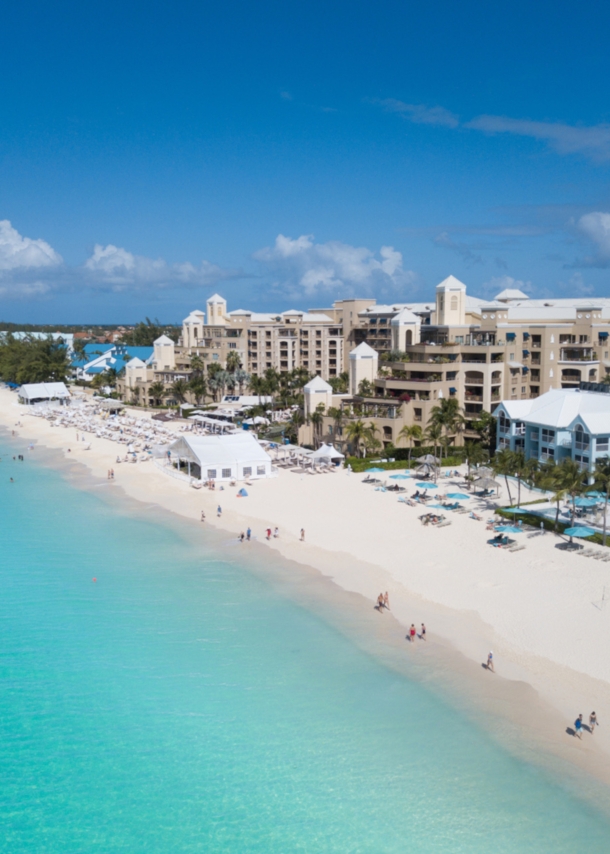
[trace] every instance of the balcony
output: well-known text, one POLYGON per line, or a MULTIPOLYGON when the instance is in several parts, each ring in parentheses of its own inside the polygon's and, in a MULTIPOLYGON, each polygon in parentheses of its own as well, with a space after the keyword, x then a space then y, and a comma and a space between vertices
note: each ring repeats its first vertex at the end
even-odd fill
POLYGON ((560 354, 559 363, 596 363, 599 361, 597 353, 590 347, 581 349, 569 348, 564 348, 560 350, 560 354))
POLYGON ((467 392, 465 394, 465 402, 483 402, 483 394, 475 394, 467 392))

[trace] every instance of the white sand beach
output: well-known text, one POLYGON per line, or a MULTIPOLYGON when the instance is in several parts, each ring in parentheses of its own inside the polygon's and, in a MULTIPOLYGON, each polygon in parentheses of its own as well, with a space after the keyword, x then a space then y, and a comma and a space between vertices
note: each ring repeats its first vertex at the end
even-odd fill
MULTIPOLYGON (((527 548, 514 553, 490 547, 486 525, 465 515, 447 514, 452 524, 444 528, 424 527, 418 518, 425 510, 400 503, 397 495, 362 483, 364 475, 342 471, 314 476, 281 470, 276 478, 252 482, 246 498, 237 497, 239 486, 214 491, 190 489, 187 483, 164 473, 153 461, 116 465, 117 445, 109 440, 88 436, 91 448, 76 442, 75 430, 51 426, 46 420, 30 415, 12 392, 0 388, 0 424, 24 440, 64 452, 66 457, 84 464, 94 477, 106 480, 109 467, 115 469, 115 486, 134 499, 198 521, 204 510, 207 525, 238 534, 250 525, 255 540, 286 558, 314 568, 346 590, 363 596, 369 617, 379 592, 389 591, 391 614, 374 614, 380 620, 397 619, 401 641, 411 623, 426 623, 430 643, 451 644, 470 661, 473 680, 512 680, 517 703, 519 683, 530 684, 548 709, 548 719, 532 721, 532 727, 551 729, 552 749, 602 778, 610 779, 605 769, 610 750, 610 607, 599 605, 605 584, 610 588, 610 564, 581 557, 554 548, 560 539, 550 533, 540 536, 515 535, 527 548), (585 733, 582 742, 564 732, 581 711, 586 722, 591 711, 596 710, 600 724, 594 736, 585 733), (491 648, 494 654, 496 675, 480 667, 491 648), (265 541, 265 528, 278 526, 279 538, 265 541), (215 514, 218 503, 223 507, 221 519, 215 514), (298 540, 301 528, 305 528, 305 542, 298 540)), ((464 503, 488 520, 493 507, 474 499, 464 503)), ((405 655, 420 655, 424 641, 404 642, 405 655)), ((459 491, 459 479, 440 482, 446 492, 459 491)))

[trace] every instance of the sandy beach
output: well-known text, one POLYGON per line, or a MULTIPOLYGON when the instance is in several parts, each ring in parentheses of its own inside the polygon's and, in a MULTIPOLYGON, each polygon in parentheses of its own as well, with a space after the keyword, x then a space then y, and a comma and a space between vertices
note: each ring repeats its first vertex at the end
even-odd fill
MULTIPOLYGON (((610 586, 608 565, 554 548, 561 540, 550 533, 530 538, 518 535, 527 548, 515 553, 491 548, 485 524, 460 514, 449 514, 452 525, 441 529, 422 526, 418 518, 425 511, 400 503, 396 494, 378 492, 362 482, 364 475, 344 471, 314 476, 281 470, 276 478, 252 482, 246 499, 237 497, 238 488, 192 490, 183 480, 170 476, 152 461, 116 465, 117 444, 90 436, 91 449, 76 441, 76 430, 51 426, 45 419, 31 416, 8 389, 0 389, 0 424, 23 440, 53 449, 86 466, 94 477, 106 481, 109 467, 116 471, 113 484, 132 499, 198 521, 204 510, 205 524, 236 536, 250 526, 257 545, 318 571, 344 590, 362 596, 367 620, 388 621, 388 629, 409 656, 427 655, 436 643, 465 657, 469 676, 488 698, 523 706, 520 725, 547 736, 549 750, 610 783, 606 760, 610 754, 610 662, 606 653, 610 642, 610 608, 599 604, 605 584, 610 586), (593 737, 586 731, 581 742, 565 733, 580 711, 586 720, 593 709, 601 722, 593 737), (430 641, 409 644, 404 639, 411 622, 418 626, 425 621, 430 641), (372 609, 379 592, 389 591, 391 613, 379 614, 372 609), (491 675, 481 665, 492 648, 497 672, 491 675), (280 537, 265 541, 265 529, 278 526, 280 537), (487 691, 491 679, 501 687, 487 691), (534 696, 538 706, 523 698, 534 696), (298 539, 303 527, 306 541, 298 539)), ((472 500, 465 505, 489 519, 494 505, 472 500)), ((443 479, 442 488, 457 492, 459 480, 443 479)))

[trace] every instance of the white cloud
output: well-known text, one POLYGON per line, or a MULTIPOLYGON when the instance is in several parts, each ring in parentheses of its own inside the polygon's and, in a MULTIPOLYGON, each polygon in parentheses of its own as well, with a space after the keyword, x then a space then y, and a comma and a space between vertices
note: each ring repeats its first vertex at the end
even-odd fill
POLYGON ((401 115, 413 123, 434 125, 448 127, 453 129, 462 128, 479 131, 489 134, 506 133, 538 140, 545 142, 559 154, 581 154, 596 162, 602 162, 610 159, 610 124, 605 123, 589 126, 570 125, 563 122, 552 122, 513 118, 508 116, 480 115, 467 122, 461 122, 458 116, 441 106, 430 107, 419 104, 409 104, 396 99, 389 98, 375 101, 383 106, 385 110, 401 115))
POLYGON ((452 128, 458 127, 459 123, 459 117, 442 107, 429 107, 425 105, 408 104, 399 100, 390 98, 379 101, 387 111, 397 113, 417 124, 427 124, 444 126, 452 128))
POLYGON ((595 254, 575 262, 572 266, 606 267, 610 266, 610 213, 597 211, 585 214, 580 217, 576 223, 577 232, 595 246, 595 254))
POLYGON ((365 247, 356 247, 337 241, 331 241, 322 244, 314 242, 314 235, 303 235, 295 239, 279 234, 273 247, 267 247, 256 252, 253 257, 262 264, 275 278, 274 286, 296 297, 305 295, 310 297, 321 291, 339 291, 345 295, 392 291, 412 284, 416 278, 413 272, 404 270, 402 254, 389 245, 380 248, 378 255, 365 247))
POLYGON ((62 258, 49 244, 42 240, 22 236, 11 224, 10 220, 1 220, 0 225, 0 271, 8 271, 56 266, 62 264, 62 258))

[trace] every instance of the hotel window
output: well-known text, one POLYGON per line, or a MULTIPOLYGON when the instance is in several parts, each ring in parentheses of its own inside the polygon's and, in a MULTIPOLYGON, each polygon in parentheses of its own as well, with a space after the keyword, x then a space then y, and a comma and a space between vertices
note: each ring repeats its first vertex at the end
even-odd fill
POLYGON ((235 349, 237 348, 237 344, 235 343, 229 343, 228 346, 229 349, 235 349))
POLYGON ((589 434, 585 433, 579 424, 575 432, 575 448, 578 450, 584 450, 588 448, 590 439, 589 434))
POLYGON ((260 476, 264 476, 266 472, 265 470, 265 466, 263 465, 261 466, 257 466, 257 475, 260 476))
POLYGON ((521 388, 521 393, 525 393, 526 392, 526 388, 527 387, 523 386, 521 388))
POLYGON ((207 476, 208 480, 213 479, 215 479, 217 475, 217 470, 215 469, 210 469, 208 470, 207 471, 207 476))
POLYGON ((422 419, 422 409, 420 408, 415 408, 414 411, 414 420, 417 421, 421 421, 422 419))
POLYGON ((243 478, 247 478, 251 477, 252 473, 252 468, 250 467, 244 467, 243 470, 243 478))
POLYGON ((508 433, 510 426, 510 421, 503 412, 501 412, 498 419, 498 428, 500 433, 508 433))
POLYGON ((608 452, 608 437, 599 437, 596 441, 596 450, 599 452, 608 452))
POLYGON ((225 478, 230 478, 231 476, 231 468, 223 468, 222 471, 222 477, 225 478))
POLYGON ((555 442, 555 431, 546 428, 542 428, 542 442, 555 442))
POLYGON ((554 449, 552 448, 544 447, 543 446, 541 455, 542 459, 550 459, 554 458, 554 449))

